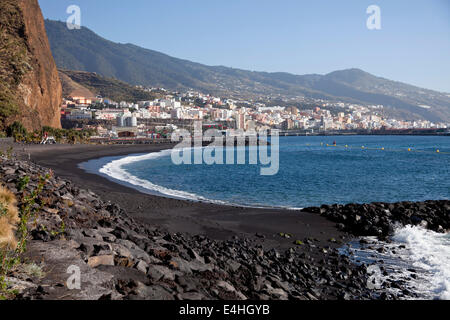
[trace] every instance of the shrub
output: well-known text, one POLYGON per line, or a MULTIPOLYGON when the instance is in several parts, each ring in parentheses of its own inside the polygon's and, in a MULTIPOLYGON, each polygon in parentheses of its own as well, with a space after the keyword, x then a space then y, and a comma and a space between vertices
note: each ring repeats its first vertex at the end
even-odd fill
POLYGON ((6 134, 7 132, 8 137, 12 137, 17 141, 22 141, 27 135, 27 131, 26 129, 21 122, 17 121, 14 122, 14 123, 7 127, 6 134))
POLYGON ((1 82, 1 78, 0 81, 0 128, 1 130, 5 129, 5 123, 8 118, 18 113, 18 107, 14 96, 1 82))
POLYGON ((20 221, 18 213, 17 205, 17 201, 13 193, 7 189, 0 186, 0 250, 12 250, 16 248, 17 242, 15 236, 15 232, 16 226, 20 221))
POLYGON ((7 275, 13 270, 21 265, 21 255, 26 251, 26 247, 29 237, 28 222, 42 209, 42 205, 38 205, 38 200, 46 182, 52 175, 48 174, 45 176, 40 176, 39 181, 37 186, 29 192, 25 190, 31 179, 27 176, 21 178, 17 186, 19 193, 22 195, 20 199, 20 207, 18 211, 16 197, 7 189, 0 187, 1 220, 0 225, 0 292, 0 301, 15 296, 14 290, 10 290, 7 281, 7 275), (17 236, 17 241, 14 235, 15 232, 17 236))

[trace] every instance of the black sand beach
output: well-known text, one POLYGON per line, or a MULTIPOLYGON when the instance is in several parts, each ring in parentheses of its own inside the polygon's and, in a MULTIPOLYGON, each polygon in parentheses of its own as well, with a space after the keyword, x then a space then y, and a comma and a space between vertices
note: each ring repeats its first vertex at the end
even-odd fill
POLYGON ((102 197, 102 199, 116 203, 126 210, 130 216, 142 222, 152 225, 156 225, 173 233, 179 232, 195 235, 205 235, 216 240, 227 240, 233 237, 256 239, 266 248, 291 248, 295 239, 315 238, 318 246, 331 246, 336 245, 329 242, 331 238, 342 239, 346 236, 334 226, 335 224, 316 214, 288 210, 245 208, 226 206, 173 199, 146 194, 111 181, 98 175, 88 173, 78 167, 80 163, 93 159, 105 157, 154 152, 171 148, 171 144, 166 145, 116 145, 112 146, 96 145, 35 145, 16 148, 16 152, 20 154, 38 164, 53 169, 56 175, 70 180, 82 187, 93 191, 102 197), (280 237, 279 233, 291 233, 293 237, 288 239, 280 237))
MULTIPOLYGON (((45 273, 44 278, 25 281, 28 288, 20 293, 19 299, 128 299, 158 300, 163 299, 254 299, 258 300, 377 299, 407 299, 417 297, 416 293, 403 282, 386 280, 382 287, 375 290, 368 287, 369 276, 366 264, 354 264, 349 256, 341 254, 338 248, 359 236, 378 236, 384 239, 389 236, 395 223, 418 225, 426 224, 430 230, 441 232, 450 229, 448 222, 449 202, 445 201, 357 204, 324 206, 297 211, 235 207, 179 200, 146 194, 111 181, 99 175, 88 173, 79 167, 80 163, 95 159, 147 153, 167 149, 172 145, 129 145, 117 146, 81 145, 14 145, 14 154, 10 157, 2 156, 1 183, 21 197, 18 187, 24 177, 32 177, 23 194, 31 192, 41 178, 54 170, 39 197, 40 213, 30 226, 31 240, 25 258, 31 261, 39 261, 45 273), (67 278, 67 265, 80 265, 87 276, 83 290, 74 292, 61 285, 67 278), (38 285, 48 288, 42 291, 38 285), (292 235, 287 238, 280 233, 292 235)), ((0 150, 5 150, 6 145, 1 145, 0 150)))

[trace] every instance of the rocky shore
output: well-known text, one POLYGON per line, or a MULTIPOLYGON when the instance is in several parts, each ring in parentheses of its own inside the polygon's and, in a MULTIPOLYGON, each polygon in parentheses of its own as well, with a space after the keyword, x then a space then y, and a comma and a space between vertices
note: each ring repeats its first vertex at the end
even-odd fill
POLYGON ((396 225, 421 225, 435 231, 444 232, 449 229, 449 201, 439 201, 336 205, 307 208, 300 212, 276 209, 241 208, 165 198, 142 193, 85 171, 78 164, 93 159, 161 151, 173 146, 92 146, 88 145, 68 146, 13 146, 12 158, 1 157, 0 183, 13 191, 19 199, 37 187, 40 176, 52 172, 36 204, 39 214, 29 223, 30 239, 23 263, 10 274, 8 280, 11 289, 17 290, 19 299, 250 299, 258 300, 271 299, 311 300, 330 299, 400 299, 417 297, 404 282, 386 280, 378 290, 369 289, 370 271, 366 265, 355 265, 352 253, 343 257, 338 249, 362 236, 375 236, 386 241, 396 225), (77 266, 81 272, 81 289, 69 290, 67 286, 71 266, 77 266), (17 187, 27 175, 31 179, 22 193, 17 187))
MULTIPOLYGON (((31 237, 22 265, 7 276, 10 289, 18 290, 17 299, 207 299, 295 299, 306 300, 329 299, 384 299, 397 298, 386 294, 382 290, 374 291, 367 289, 366 266, 356 266, 330 246, 317 246, 314 238, 299 241, 286 251, 266 250, 253 240, 235 237, 227 241, 212 240, 205 236, 197 236, 163 231, 156 226, 145 225, 128 216, 126 212, 116 204, 103 201, 92 191, 82 189, 71 182, 52 175, 45 184, 36 204, 40 210, 28 225, 31 237), (71 266, 77 266, 81 272, 81 289, 69 290, 66 283, 70 275, 68 271, 71 266)), ((37 185, 40 178, 51 172, 47 169, 28 162, 2 158, 0 168, 0 183, 21 197, 17 186, 26 176, 31 178, 23 192, 30 193, 37 185)))
POLYGON ((383 239, 391 235, 396 225, 408 225, 421 226, 430 230, 443 233, 450 231, 450 200, 442 200, 440 201, 410 202, 388 203, 355 204, 339 205, 324 205, 320 207, 306 208, 301 211, 310 212, 319 214, 334 222, 338 223, 339 228, 356 236, 376 236, 383 239))

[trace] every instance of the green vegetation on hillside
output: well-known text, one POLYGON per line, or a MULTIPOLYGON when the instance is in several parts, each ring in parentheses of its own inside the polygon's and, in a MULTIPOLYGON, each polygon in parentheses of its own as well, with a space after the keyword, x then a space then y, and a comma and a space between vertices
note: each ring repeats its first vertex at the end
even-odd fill
POLYGON ((15 93, 22 78, 30 69, 28 49, 24 37, 24 31, 25 27, 23 22, 22 13, 15 0, 2 0, 0 3, 0 131, 5 129, 8 119, 19 112, 19 108, 15 93))
POLYGON ((16 114, 17 114, 18 110, 17 101, 16 103, 15 97, 11 92, 9 88, 3 83, 0 83, 0 131, 5 129, 5 124, 8 118, 16 114))

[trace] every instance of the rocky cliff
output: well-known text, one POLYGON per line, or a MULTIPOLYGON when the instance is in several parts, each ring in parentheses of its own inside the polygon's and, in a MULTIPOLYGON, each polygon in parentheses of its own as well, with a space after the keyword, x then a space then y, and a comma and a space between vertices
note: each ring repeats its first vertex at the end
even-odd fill
POLYGON ((1 0, 0 5, 0 130, 15 120, 21 121, 27 129, 34 130, 45 126, 60 127, 60 114, 59 110, 62 94, 62 90, 56 66, 50 48, 45 29, 43 17, 37 0, 1 0))

